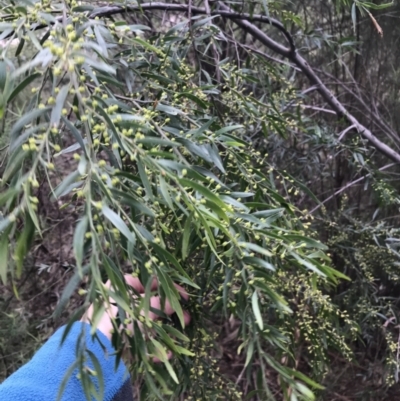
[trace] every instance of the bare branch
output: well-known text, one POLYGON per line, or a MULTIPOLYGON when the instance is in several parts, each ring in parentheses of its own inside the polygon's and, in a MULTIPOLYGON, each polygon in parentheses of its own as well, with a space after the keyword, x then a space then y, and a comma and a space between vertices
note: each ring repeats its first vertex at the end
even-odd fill
MULTIPOLYGON (((308 213, 312 214, 319 209, 327 202, 343 192, 353 186, 360 182, 361 182, 372 175, 373 174, 369 173, 347 184, 343 187, 338 190, 333 194, 327 198, 308 213)), ((378 169, 378 171, 383 171, 387 169, 396 165, 395 163, 391 163, 391 164, 386 165, 378 169)))
POLYGON ((338 141, 341 142, 344 137, 346 134, 346 133, 350 131, 354 128, 357 128, 353 125, 351 125, 351 126, 342 131, 339 136, 338 141))

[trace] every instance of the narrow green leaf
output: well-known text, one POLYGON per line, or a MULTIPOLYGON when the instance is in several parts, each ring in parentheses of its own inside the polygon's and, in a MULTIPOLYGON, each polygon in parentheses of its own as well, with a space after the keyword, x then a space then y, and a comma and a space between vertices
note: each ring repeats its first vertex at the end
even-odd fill
POLYGON ((183 178, 180 178, 179 181, 181 184, 192 188, 194 189, 205 197, 205 198, 219 206, 221 208, 225 208, 225 204, 217 195, 212 192, 207 188, 200 184, 191 180, 183 178))
POLYGON ((246 242, 241 242, 239 245, 244 248, 248 249, 266 256, 268 257, 272 257, 273 255, 271 252, 264 248, 258 245, 252 243, 246 242))
POLYGON ((205 102, 205 101, 194 95, 191 93, 185 92, 180 94, 176 97, 179 99, 182 97, 190 99, 203 109, 205 109, 208 107, 208 103, 205 102))
POLYGON ((55 319, 59 318, 64 310, 68 302, 71 298, 73 294, 81 282, 84 275, 90 271, 90 266, 88 265, 83 267, 82 271, 76 270, 72 277, 70 279, 64 289, 62 293, 59 301, 54 311, 53 315, 55 319))
POLYGON ((144 186, 146 191, 146 195, 151 199, 153 198, 153 194, 151 188, 151 186, 146 173, 142 160, 139 158, 138 157, 137 163, 139 174, 142 181, 143 186, 144 186))
MULTIPOLYGON (((291 255, 302 265, 308 269, 315 272, 316 273, 324 277, 328 276, 324 273, 324 272, 317 268, 317 266, 313 263, 303 258, 302 258, 294 252, 290 252, 291 255)), ((333 278, 332 276, 329 278, 333 278)))
POLYGON ((6 285, 7 277, 7 273, 9 261, 8 257, 9 253, 8 249, 9 245, 9 240, 8 235, 9 237, 10 228, 3 233, 2 234, 0 240, 0 277, 4 285, 6 285))
POLYGON ((211 16, 204 18, 203 18, 197 21, 193 24, 192 29, 194 29, 198 27, 202 26, 208 23, 217 17, 219 16, 217 15, 213 15, 215 16, 211 16))
POLYGON ((180 143, 186 147, 192 154, 200 157, 210 163, 212 162, 212 159, 209 153, 209 148, 204 144, 197 144, 187 139, 183 138, 177 138, 176 141, 180 143))
POLYGON ((252 300, 252 305, 253 313, 254 313, 257 324, 259 326, 260 330, 263 330, 264 326, 263 325, 263 321, 261 313, 259 308, 258 297, 257 291, 254 291, 252 297, 251 302, 252 300))
POLYGON ((255 257, 244 257, 243 260, 243 262, 251 266, 259 266, 264 268, 268 270, 274 271, 277 269, 270 263, 265 261, 265 260, 255 257))
POLYGON ((26 186, 25 188, 25 192, 26 196, 28 199, 26 202, 26 204, 28 211, 30 217, 34 225, 34 226, 39 234, 40 235, 41 235, 41 231, 39 222, 36 211, 35 211, 33 206, 31 202, 29 200, 29 188, 28 190, 26 186))
POLYGON ((135 142, 147 145, 156 146, 156 145, 165 146, 176 147, 180 145, 176 142, 174 142, 156 137, 147 137, 138 140, 135 142))
POLYGON ((54 200, 58 198, 59 197, 69 194, 70 192, 74 187, 73 185, 76 184, 76 180, 80 175, 78 171, 74 171, 68 175, 55 189, 53 192, 52 197, 54 200))
POLYGON ((88 354, 93 364, 94 369, 97 375, 96 376, 98 383, 98 399, 100 400, 104 400, 104 388, 105 390, 103 371, 100 363, 98 359, 95 354, 88 349, 85 350, 88 354))
POLYGON ((8 76, 9 67, 8 67, 6 62, 2 61, 0 61, 0 93, 3 93, 5 88, 6 83, 8 76))
POLYGON ((50 123, 51 127, 57 127, 59 123, 60 119, 62 115, 62 110, 64 107, 65 102, 68 94, 69 89, 69 85, 64 85, 60 90, 56 98, 55 104, 53 107, 50 119, 50 123))
POLYGON ((182 250, 181 252, 182 256, 182 260, 186 259, 188 255, 188 251, 189 243, 192 227, 192 223, 193 211, 186 219, 182 236, 182 250))
POLYGON ((145 25, 138 24, 135 24, 131 25, 127 25, 132 31, 136 31, 151 30, 151 28, 145 25))
POLYGON ((135 243, 135 236, 133 232, 131 232, 125 223, 119 215, 112 210, 106 206, 104 205, 102 209, 102 211, 104 215, 130 242, 135 243))
POLYGON ((62 120, 66 125, 67 127, 71 132, 77 141, 80 145, 86 157, 88 157, 85 146, 83 138, 81 134, 77 129, 66 117, 62 116, 62 120))
POLYGON ((24 261, 27 254, 29 250, 33 240, 35 228, 34 224, 29 214, 25 216, 25 223, 24 228, 18 239, 15 250, 14 257, 16 264, 16 275, 18 279, 21 277, 24 261))
POLYGON ((23 49, 25 44, 25 40, 24 38, 20 38, 20 41, 17 48, 15 53, 15 57, 18 57, 23 49))
POLYGON ((11 187, 6 191, 0 194, 0 207, 4 205, 7 201, 11 200, 19 194, 19 191, 16 189, 11 187))
POLYGON ((156 354, 156 358, 157 356, 160 360, 160 361, 164 363, 168 361, 168 356, 162 344, 161 344, 156 340, 152 338, 151 341, 157 351, 156 354))
POLYGON ((312 401, 315 400, 315 396, 311 390, 303 384, 299 382, 297 382, 296 385, 295 385, 298 390, 308 401, 312 401))
POLYGON ((218 149, 214 144, 210 144, 208 147, 208 153, 211 160, 220 171, 224 174, 226 173, 226 172, 219 154, 218 149))
POLYGON ((172 366, 168 360, 167 359, 164 363, 171 377, 175 382, 175 383, 179 384, 179 382, 178 377, 177 377, 175 372, 172 366))
POLYGON ((160 174, 159 178, 160 186, 159 186, 161 194, 169 207, 172 211, 174 209, 173 207, 172 200, 169 193, 166 183, 163 177, 160 174))
POLYGON ((99 57, 95 59, 93 57, 93 59, 87 56, 87 53, 85 56, 85 62, 89 65, 94 69, 100 71, 101 71, 106 74, 115 75, 116 75, 116 68, 100 60, 99 57))
POLYGON ((196 355, 196 354, 188 350, 187 349, 177 345, 175 345, 176 352, 182 355, 186 355, 192 357, 196 355))
POLYGON ((250 341, 249 346, 248 345, 247 350, 245 364, 244 366, 247 367, 251 360, 253 356, 254 352, 254 342, 252 341, 250 341))
POLYGON ((64 375, 63 379, 59 387, 56 401, 61 401, 63 397, 65 390, 66 387, 71 378, 73 373, 78 366, 78 361, 75 361, 67 370, 64 375))
POLYGON ((12 142, 15 140, 20 133, 20 131, 33 121, 33 120, 38 118, 42 116, 46 113, 50 111, 52 109, 49 107, 45 107, 41 109, 35 109, 23 115, 15 124, 12 129, 10 133, 10 137, 12 142))
POLYGON ((128 205, 132 208, 137 210, 141 213, 150 217, 154 217, 155 216, 153 211, 144 204, 142 200, 140 201, 137 200, 127 192, 121 191, 115 189, 111 189, 112 194, 121 198, 121 202, 128 205))
POLYGON ((98 43, 100 46, 102 50, 102 56, 107 57, 108 57, 107 45, 100 31, 100 27, 97 25, 95 25, 94 28, 95 35, 98 43))
MULTIPOLYGON (((168 261, 173 264, 178 271, 191 282, 190 278, 178 261, 171 253, 164 249, 158 244, 154 242, 150 243, 156 251, 160 256, 160 257, 165 258, 167 262, 168 261)), ((196 284, 192 283, 192 287, 196 284)))
POLYGON ((307 384, 311 386, 316 389, 320 390, 324 390, 325 388, 325 387, 319 384, 302 373, 300 371, 293 369, 288 368, 290 372, 290 374, 305 382, 307 384))
MULTIPOLYGON (((228 132, 243 128, 244 128, 243 125, 231 125, 233 126, 228 126, 221 129, 215 132, 215 135, 218 136, 225 134, 228 132)), ((234 139, 234 137, 231 138, 234 139)))
MULTIPOLYGON (((161 327, 166 331, 169 332, 172 336, 184 342, 189 342, 190 340, 190 339, 178 330, 175 328, 167 324, 165 324, 161 327)), ((156 329, 157 331, 157 328, 156 329)))
POLYGON ((315 240, 311 238, 299 235, 287 234, 289 235, 285 235, 285 238, 290 241, 295 241, 303 243, 309 248, 315 248, 323 250, 327 250, 328 248, 327 246, 319 241, 315 240))
POLYGON ((159 103, 158 102, 156 109, 157 111, 161 111, 167 114, 172 115, 177 115, 182 112, 178 109, 177 108, 159 103))
POLYGON ((158 54, 160 50, 156 47, 152 45, 146 41, 138 37, 136 37, 132 39, 132 41, 138 44, 139 44, 148 50, 149 50, 155 53, 156 54, 158 54))
POLYGON ((183 312, 180 301, 180 296, 171 278, 167 275, 159 268, 156 267, 157 271, 157 277, 159 280, 159 287, 163 291, 171 306, 177 315, 180 321, 181 327, 185 327, 184 321, 184 317, 183 312))
POLYGON ((74 233, 73 242, 73 249, 78 271, 80 272, 82 268, 83 258, 83 252, 85 240, 85 235, 87 230, 88 222, 88 218, 85 214, 77 225, 74 233))
POLYGON ((11 222, 9 218, 10 217, 6 217, 1 219, 0 220, 0 233, 1 233, 5 230, 10 226, 11 222))
POLYGON ((93 309, 93 313, 91 317, 90 323, 91 327, 90 332, 91 330, 91 335, 93 336, 95 335, 99 325, 100 321, 103 319, 106 308, 105 304, 102 302, 95 302, 99 300, 94 300, 96 301, 92 303, 93 309))
POLYGON ((34 73, 25 78, 13 91, 9 97, 8 100, 9 103, 31 83, 36 79, 40 77, 41 77, 41 73, 34 73))

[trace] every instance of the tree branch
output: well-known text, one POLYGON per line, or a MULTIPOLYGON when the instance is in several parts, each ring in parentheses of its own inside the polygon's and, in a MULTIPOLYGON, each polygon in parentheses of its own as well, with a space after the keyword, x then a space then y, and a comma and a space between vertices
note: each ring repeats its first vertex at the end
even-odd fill
MULTIPOLYGON (((295 50, 295 45, 292 37, 280 21, 263 15, 251 15, 247 13, 239 13, 228 9, 208 10, 210 9, 191 6, 190 10, 192 14, 218 16, 234 20, 244 20, 267 23, 276 28, 284 35, 289 44, 289 48, 286 48, 276 43, 281 49, 288 53, 295 50)), ((126 12, 132 12, 152 10, 158 10, 176 12, 189 12, 189 5, 181 4, 169 4, 157 2, 151 2, 138 5, 116 6, 106 6, 97 8, 96 10, 89 14, 89 18, 101 17, 105 17, 126 12)))
POLYGON ((311 83, 318 86, 318 91, 324 99, 337 114, 340 117, 346 118, 349 123, 354 126, 358 133, 366 139, 378 150, 389 158, 397 163, 400 163, 400 154, 395 151, 390 147, 381 141, 366 127, 358 121, 356 117, 353 116, 324 84, 321 80, 315 73, 305 59, 296 52, 294 55, 290 57, 291 61, 295 63, 303 72, 307 76, 311 83))
MULTIPOLYGON (((345 118, 350 124, 354 126, 358 133, 370 142, 376 149, 396 163, 400 163, 400 154, 381 141, 366 127, 357 120, 345 107, 326 86, 308 63, 297 51, 292 37, 280 21, 261 15, 251 15, 247 13, 238 13, 233 11, 222 2, 218 2, 219 9, 215 10, 206 10, 205 8, 191 7, 192 14, 212 15, 216 15, 233 20, 239 26, 270 49, 291 61, 304 73, 312 84, 317 87, 319 93, 335 112, 339 118, 345 118), (272 39, 249 21, 266 23, 276 28, 284 35, 289 44, 289 48, 284 46, 272 39)), ((88 18, 103 17, 107 17, 116 14, 127 12, 142 12, 148 10, 159 10, 177 12, 187 12, 190 6, 183 4, 170 4, 155 2, 137 5, 117 6, 109 6, 99 7, 89 14, 88 18)))
MULTIPOLYGON (((235 20, 236 23, 269 48, 274 51, 287 58, 297 66, 307 77, 311 83, 317 87, 320 94, 340 118, 345 118, 350 124, 354 126, 358 133, 370 142, 376 149, 389 158, 397 163, 400 163, 400 154, 381 141, 366 127, 357 120, 344 106, 324 84, 304 58, 296 51, 290 51, 271 39, 262 31, 248 21, 244 20, 235 20)), ((222 3, 220 5, 223 11, 231 9, 222 3)))

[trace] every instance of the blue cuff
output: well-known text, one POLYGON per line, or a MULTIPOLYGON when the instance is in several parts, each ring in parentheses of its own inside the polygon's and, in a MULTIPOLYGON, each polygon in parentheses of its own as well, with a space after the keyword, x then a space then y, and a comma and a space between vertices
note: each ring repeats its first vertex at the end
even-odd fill
MULTIPOLYGON (((55 401, 61 384, 66 373, 76 360, 76 350, 81 335, 84 337, 87 349, 95 355, 100 364, 104 380, 104 401, 111 401, 129 379, 129 374, 122 361, 115 370, 116 359, 114 355, 115 351, 110 341, 104 334, 97 330, 96 334, 98 338, 92 338, 89 325, 81 322, 76 322, 72 326, 62 346, 61 339, 65 330, 65 326, 57 330, 35 355, 32 360, 13 374, 0 385, 0 400, 15 401, 40 401, 44 400, 55 401)), ((75 369, 67 383, 61 401, 84 401, 85 397, 81 382, 77 376, 79 369, 75 369)), ((87 356, 86 366, 94 370, 91 358, 87 356)), ((91 377, 94 384, 98 389, 98 381, 97 377, 91 377)))

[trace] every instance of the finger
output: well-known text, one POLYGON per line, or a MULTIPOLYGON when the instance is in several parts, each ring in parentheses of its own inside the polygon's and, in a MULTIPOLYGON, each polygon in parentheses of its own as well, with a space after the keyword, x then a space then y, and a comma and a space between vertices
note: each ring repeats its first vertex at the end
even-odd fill
POLYGON ((133 277, 130 275, 124 275, 124 278, 127 284, 131 287, 136 291, 140 293, 143 293, 145 289, 139 278, 135 277, 133 277))
MULTIPOLYGON (((170 316, 177 312, 172 308, 172 307, 170 303, 166 298, 165 302, 164 309, 162 309, 161 304, 161 300, 159 296, 153 296, 155 297, 151 297, 150 302, 151 307, 155 309, 159 310, 170 316)), ((189 312, 185 310, 183 310, 184 324, 185 326, 189 324, 191 320, 191 316, 189 312)), ((162 318, 154 312, 150 311, 149 312, 149 316, 152 320, 156 320, 162 318)))
MULTIPOLYGON (((126 274, 125 276, 124 274, 124 278, 127 284, 132 287, 135 291, 139 293, 143 293, 145 292, 145 288, 139 278, 126 274)), ((151 288, 152 292, 153 291, 157 288, 158 284, 157 285, 157 280, 154 276, 152 279, 151 288)), ((112 281, 108 280, 105 285, 108 288, 112 287, 111 286, 111 282, 112 281)))
MULTIPOLYGON (((140 293, 144 293, 145 292, 145 288, 141 282, 138 277, 133 277, 130 275, 124 275, 124 278, 128 285, 129 285, 133 288, 138 292, 140 293)), ((157 289, 158 285, 157 279, 153 276, 150 289, 153 291, 157 289)))
MULTIPOLYGON (((109 305, 105 305, 105 310, 100 320, 97 325, 97 329, 104 333, 107 337, 111 339, 111 334, 114 328, 112 321, 117 315, 118 311, 118 307, 111 304, 109 305)), ((82 317, 81 321, 92 325, 92 320, 94 311, 93 303, 82 317)))
MULTIPOLYGON (((154 296, 150 298, 150 306, 154 309, 156 309, 161 311, 168 315, 172 315, 175 311, 168 300, 169 299, 165 299, 164 305, 163 309, 161 303, 161 298, 158 296, 154 296)), ((155 320, 161 318, 160 316, 155 313, 151 311, 149 311, 149 317, 153 320, 155 320)))

